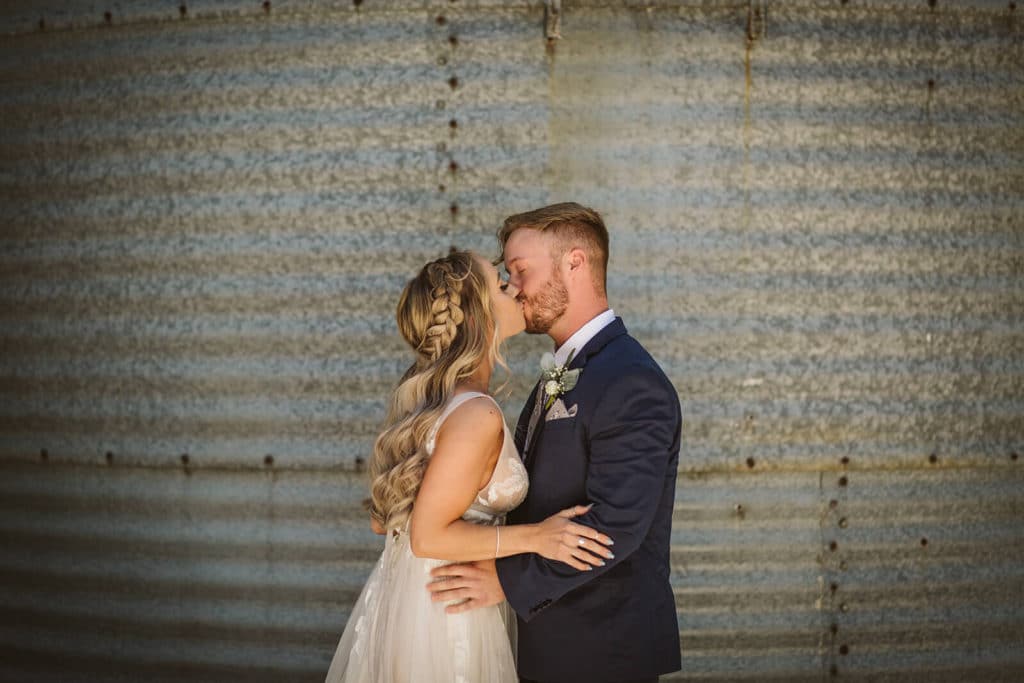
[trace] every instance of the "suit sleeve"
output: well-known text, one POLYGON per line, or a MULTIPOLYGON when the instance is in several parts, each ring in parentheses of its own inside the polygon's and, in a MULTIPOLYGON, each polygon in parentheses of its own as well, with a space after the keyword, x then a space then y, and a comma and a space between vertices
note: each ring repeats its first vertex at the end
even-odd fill
POLYGON ((522 554, 496 560, 497 573, 508 602, 521 618, 527 620, 574 589, 608 572, 637 550, 648 532, 659 503, 668 464, 676 454, 672 452, 680 428, 678 399, 671 385, 658 370, 647 366, 634 366, 625 369, 604 394, 589 421, 589 465, 586 483, 587 503, 594 503, 590 511, 574 520, 608 534, 614 541, 615 558, 591 571, 579 571, 566 564, 534 554, 522 554))

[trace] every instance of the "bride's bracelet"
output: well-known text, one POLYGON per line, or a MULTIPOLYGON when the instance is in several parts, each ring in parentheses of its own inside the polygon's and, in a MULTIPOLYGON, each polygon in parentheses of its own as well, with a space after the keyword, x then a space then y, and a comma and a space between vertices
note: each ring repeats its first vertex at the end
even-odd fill
POLYGON ((495 525, 496 535, 495 558, 497 560, 498 556, 500 545, 500 527, 495 525))

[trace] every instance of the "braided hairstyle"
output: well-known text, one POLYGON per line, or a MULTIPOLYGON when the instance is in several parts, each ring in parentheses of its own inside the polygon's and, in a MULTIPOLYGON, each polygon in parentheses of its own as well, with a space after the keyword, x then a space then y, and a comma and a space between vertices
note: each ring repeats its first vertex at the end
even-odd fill
POLYGON ((403 319, 399 303, 399 325, 403 335, 425 362, 436 362, 445 351, 449 349, 458 332, 459 325, 464 322, 465 317, 461 307, 463 284, 472 271, 470 266, 465 265, 453 254, 447 258, 428 263, 423 270, 430 287, 430 308, 428 326, 423 332, 408 324, 412 322, 408 316, 403 319))
POLYGON ((426 442, 430 431, 460 382, 470 377, 486 362, 507 368, 500 353, 485 272, 470 252, 453 250, 448 256, 428 263, 405 287, 397 305, 397 320, 400 333, 416 354, 415 362, 405 373, 394 393, 384 428, 376 440, 370 464, 370 498, 367 504, 372 517, 386 529, 403 529, 407 522, 427 465, 426 442))

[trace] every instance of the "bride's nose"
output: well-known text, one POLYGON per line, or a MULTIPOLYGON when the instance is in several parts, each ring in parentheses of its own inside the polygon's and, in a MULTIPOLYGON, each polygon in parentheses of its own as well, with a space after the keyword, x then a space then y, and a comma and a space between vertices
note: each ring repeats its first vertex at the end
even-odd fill
POLYGON ((505 293, 513 298, 517 299, 520 292, 519 288, 509 282, 506 286, 505 293))

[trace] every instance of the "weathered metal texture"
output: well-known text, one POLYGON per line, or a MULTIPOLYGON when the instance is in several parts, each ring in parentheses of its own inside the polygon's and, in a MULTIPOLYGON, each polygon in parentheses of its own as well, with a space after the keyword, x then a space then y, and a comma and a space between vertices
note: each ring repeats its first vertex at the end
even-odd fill
MULTIPOLYGON (((562 3, 561 40, 546 45, 543 2, 201 3, 133 3, 106 11, 90 2, 5 4, 0 13, 0 318, 0 676, 17 680, 318 680, 379 545, 365 528, 356 459, 367 455, 389 390, 407 362, 390 315, 399 290, 418 265, 455 243, 490 252, 502 216, 550 202, 574 198, 602 210, 612 231, 611 301, 681 390, 685 422, 673 564, 687 679, 1017 680, 1024 677, 1020 454, 1024 449, 1024 46, 1021 10, 1003 2, 754 2, 562 3)), ((533 379, 541 339, 512 342, 509 420, 533 379)))

